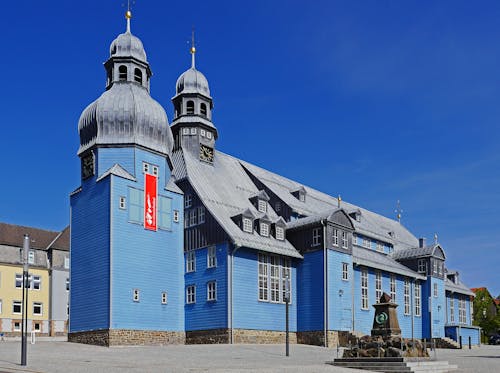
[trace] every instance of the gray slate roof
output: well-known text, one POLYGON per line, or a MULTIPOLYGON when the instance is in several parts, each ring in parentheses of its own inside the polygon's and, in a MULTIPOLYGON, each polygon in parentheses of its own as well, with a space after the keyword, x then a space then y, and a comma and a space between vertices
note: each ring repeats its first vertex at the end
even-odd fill
POLYGON ((403 259, 432 256, 441 257, 441 249, 444 256, 444 251, 439 244, 433 244, 426 246, 422 247, 418 247, 403 249, 396 251, 391 254, 394 259, 403 259))
POLYGON ((364 247, 353 246, 353 262, 357 264, 390 272, 418 279, 425 280, 426 277, 411 270, 387 255, 370 249, 362 248, 364 247))
MULTIPOLYGON (((177 180, 187 178, 207 209, 214 217, 236 245, 292 257, 302 258, 299 252, 287 241, 277 240, 273 237, 262 237, 257 232, 249 233, 242 231, 231 218, 249 209, 256 218, 264 217, 264 213, 258 211, 248 199, 259 191, 241 166, 239 160, 217 150, 213 165, 202 162, 188 152, 177 150, 173 156, 174 172, 177 180), (185 167, 178 164, 184 161, 185 167)), ((279 217, 270 207, 266 213, 272 222, 277 221, 279 217)))
POLYGON ((475 296, 474 292, 473 292, 463 283, 459 280, 457 284, 456 284, 445 277, 445 290, 452 292, 471 296, 475 296))
MULTIPOLYGON (((290 206, 298 213, 306 216, 327 214, 331 210, 338 208, 338 200, 336 198, 294 181, 244 161, 240 161, 247 170, 269 188, 285 203, 290 206), (306 197, 305 202, 301 202, 290 193, 303 187, 306 190, 306 197)), ((356 232, 379 240, 385 242, 392 243, 395 249, 414 247, 418 245, 418 239, 413 235, 399 222, 380 215, 367 210, 348 202, 342 201, 340 206, 349 212, 360 210, 361 214, 360 222, 353 219, 353 222, 356 232), (394 237, 389 234, 389 232, 394 232, 394 237)))

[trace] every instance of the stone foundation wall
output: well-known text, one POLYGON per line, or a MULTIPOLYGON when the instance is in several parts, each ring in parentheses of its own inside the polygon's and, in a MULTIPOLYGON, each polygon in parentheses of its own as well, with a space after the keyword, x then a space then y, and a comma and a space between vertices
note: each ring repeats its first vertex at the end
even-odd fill
POLYGON ((229 329, 209 329, 211 330, 188 331, 186 333, 186 344, 225 344, 230 343, 230 333, 229 329))
MULTIPOLYGON (((297 342, 301 344, 315 345, 320 346, 325 346, 325 334, 323 330, 318 331, 303 331, 297 333, 297 342)), ((347 346, 348 345, 350 333, 343 331, 331 331, 331 330, 327 332, 327 347, 347 346)))
MULTIPOLYGON (((258 330, 238 329, 233 329, 233 343, 264 344, 278 344, 285 343, 285 332, 279 331, 258 330)), ((290 343, 297 344, 297 336, 295 332, 289 332, 289 339, 290 343)))
POLYGON ((162 331, 132 330, 114 329, 109 330, 99 330, 71 333, 68 334, 68 341, 71 342, 88 344, 111 347, 109 346, 135 345, 156 345, 179 344, 184 344, 186 341, 185 332, 162 331))

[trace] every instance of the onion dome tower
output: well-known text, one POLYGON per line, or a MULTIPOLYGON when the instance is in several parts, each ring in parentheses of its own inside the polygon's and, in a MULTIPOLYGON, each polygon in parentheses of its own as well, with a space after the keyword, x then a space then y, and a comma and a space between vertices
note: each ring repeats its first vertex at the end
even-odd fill
POLYGON ((172 98, 175 114, 172 124, 172 130, 174 138, 174 149, 182 148, 185 150, 190 151, 201 160, 213 164, 215 142, 218 136, 217 130, 212 121, 213 100, 210 94, 210 90, 207 78, 197 69, 195 60, 196 50, 194 42, 194 33, 190 51, 192 60, 191 68, 182 73, 178 79, 176 85, 176 95, 172 98))
POLYGON ((77 154, 83 159, 91 148, 103 146, 124 146, 135 145, 161 154, 170 157, 173 144, 173 140, 166 113, 162 106, 150 96, 150 79, 152 74, 143 45, 140 39, 132 34, 130 28, 131 12, 127 11, 126 15, 127 23, 126 33, 120 34, 110 45, 110 56, 104 65, 107 75, 106 91, 95 101, 86 108, 81 115, 78 126, 80 138, 80 146, 77 154))

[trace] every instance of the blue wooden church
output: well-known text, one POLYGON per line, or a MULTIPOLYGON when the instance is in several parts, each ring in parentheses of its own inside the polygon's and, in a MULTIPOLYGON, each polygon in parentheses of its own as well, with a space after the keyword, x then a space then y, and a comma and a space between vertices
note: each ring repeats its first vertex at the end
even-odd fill
POLYGON ((473 344, 479 344, 479 330, 472 325, 472 292, 460 281, 458 272, 446 268, 446 253, 436 238, 431 244, 416 237, 397 220, 387 218, 231 156, 217 149, 218 130, 212 119, 213 101, 207 79, 195 66, 195 47, 191 48, 191 67, 178 78, 173 103, 175 114, 170 126, 164 108, 150 96, 151 71, 142 42, 130 30, 131 13, 127 11, 127 30, 111 43, 109 60, 104 64, 107 77, 106 91, 83 111, 78 126, 80 139, 81 185, 71 195, 71 287, 69 341, 106 345, 186 343, 283 343, 285 327, 285 296, 289 288, 291 340, 299 343, 332 346, 344 343, 351 337, 371 333, 374 311, 373 306, 385 291, 396 304, 403 337, 424 339, 435 338, 444 344, 470 337, 473 344))

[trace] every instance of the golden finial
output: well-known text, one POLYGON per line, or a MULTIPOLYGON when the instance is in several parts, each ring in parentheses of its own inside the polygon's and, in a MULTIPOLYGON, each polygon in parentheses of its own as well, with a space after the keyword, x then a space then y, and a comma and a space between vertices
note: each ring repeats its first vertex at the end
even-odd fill
POLYGON ((338 204, 338 208, 340 208, 342 199, 340 195, 340 193, 337 198, 338 204))
POLYGON ((196 51, 195 44, 195 30, 193 25, 192 30, 192 35, 190 52, 192 55, 192 67, 194 70, 195 66, 195 55, 196 51))
POLYGON ((130 10, 127 10, 125 14, 125 18, 128 20, 130 20, 132 18, 132 14, 130 10))
MULTIPOLYGON (((130 21, 132 17, 131 6, 131 1, 133 6, 135 4, 135 0, 127 0, 127 10, 125 13, 125 17, 127 21, 127 32, 131 33, 130 32, 130 21)), ((122 4, 122 6, 125 6, 125 4, 122 4)))

